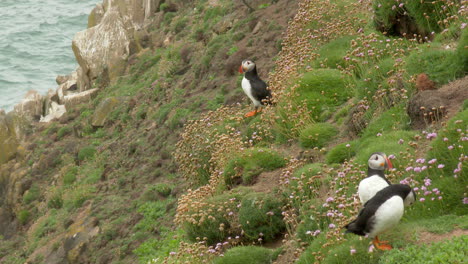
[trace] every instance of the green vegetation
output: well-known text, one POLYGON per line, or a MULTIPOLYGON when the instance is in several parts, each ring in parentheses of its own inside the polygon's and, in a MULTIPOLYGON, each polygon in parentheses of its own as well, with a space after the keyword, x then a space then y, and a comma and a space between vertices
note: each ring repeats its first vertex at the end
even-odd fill
POLYGON ((228 250, 223 257, 218 257, 220 258, 215 259, 214 264, 238 264, 242 263, 257 264, 268 264, 273 262, 277 258, 277 253, 270 249, 265 248, 256 246, 239 246, 228 250))
POLYGON ((311 124, 301 131, 299 138, 299 141, 302 147, 307 148, 311 148, 315 147, 322 148, 334 138, 337 136, 338 131, 332 124, 326 123, 315 123, 311 124))
POLYGON ((468 242, 468 237, 465 235, 448 240, 431 244, 430 246, 412 245, 407 247, 403 250, 393 250, 386 253, 382 256, 379 262, 384 264, 397 263, 407 263, 409 262, 417 264, 453 263, 463 263, 466 259, 466 246, 468 242))
POLYGON ((96 152, 96 148, 92 146, 88 146, 80 149, 78 153, 78 159, 79 161, 83 161, 93 159, 96 152))
POLYGON ((29 190, 24 193, 23 198, 23 203, 28 204, 39 199, 40 195, 41 195, 40 192, 39 186, 37 184, 33 184, 29 190))
POLYGON ((433 48, 426 48, 419 52, 413 52, 407 59, 407 69, 409 74, 415 74, 426 73, 430 79, 441 85, 449 82, 466 74, 466 66, 463 60, 458 56, 462 55, 453 51, 433 48))
POLYGON ((321 57, 317 60, 313 62, 316 64, 314 65, 316 69, 322 67, 335 69, 339 66, 343 67, 345 66, 345 62, 344 58, 351 45, 350 42, 355 37, 351 36, 346 36, 341 38, 336 39, 324 45, 319 49, 318 53, 321 57))
POLYGON ((300 84, 296 91, 298 96, 294 98, 296 103, 298 105, 303 103, 304 101, 313 119, 319 121, 324 121, 319 118, 321 113, 326 110, 330 111, 334 111, 335 107, 340 105, 345 102, 352 93, 350 89, 347 89, 345 81, 340 71, 333 69, 316 69, 318 70, 311 71, 305 74, 299 82, 300 84))
POLYGON ((25 225, 29 220, 31 215, 29 211, 27 210, 21 210, 18 214, 18 216, 17 217, 20 223, 20 224, 25 225))
POLYGON ((355 141, 352 141, 348 142, 337 145, 331 149, 330 150, 326 155, 326 160, 327 164, 340 163, 344 162, 346 160, 350 160, 357 152, 357 144, 359 144, 355 141))
POLYGON ((252 184, 256 177, 263 171, 270 171, 284 166, 286 162, 283 157, 273 150, 264 148, 252 148, 242 152, 228 162, 224 170, 224 177, 226 185, 229 186, 241 183, 247 185, 252 184))
MULTIPOLYGON (((124 74, 108 81, 105 72, 91 83, 100 92, 90 102, 68 107, 66 116, 48 124, 35 125, 24 134, 16 156, 0 166, 0 206, 7 207, 18 227, 14 236, 0 236, 0 263, 40 263, 68 252, 61 261, 77 263, 166 263, 301 263, 427 263, 426 256, 441 263, 457 263, 467 236, 425 246, 428 236, 450 236, 468 228, 466 212, 467 161, 466 140, 467 101, 451 100, 449 117, 420 130, 412 130, 407 108, 416 91, 415 75, 425 73, 440 85, 467 75, 466 48, 468 35, 460 1, 448 0, 446 7, 426 1, 392 1, 373 0, 374 12, 350 0, 301 1, 289 4, 301 8, 286 31, 282 32, 293 11, 283 8, 284 1, 262 1, 251 14, 232 1, 168 1, 161 4, 153 20, 134 32, 124 74), (395 169, 385 172, 392 183, 404 182, 414 188, 418 201, 407 208, 399 224, 381 236, 395 248, 391 252, 369 251, 369 239, 343 233, 342 227, 359 213, 355 189, 365 174, 369 154, 377 150, 390 154, 395 169), (256 61, 260 76, 270 84, 275 102, 251 119, 243 117, 250 107, 240 87, 239 61, 246 58, 256 61), (99 128, 92 125, 96 107, 108 97, 118 98, 119 104, 109 112, 107 120, 99 128)), ((142 17, 138 8, 133 9, 135 17, 142 17)))
POLYGON ((257 240, 260 238, 266 242, 270 241, 277 237, 285 228, 281 213, 281 209, 283 202, 271 195, 255 194, 250 194, 242 200, 242 204, 239 213, 239 221, 245 233, 246 238, 249 240, 257 240))

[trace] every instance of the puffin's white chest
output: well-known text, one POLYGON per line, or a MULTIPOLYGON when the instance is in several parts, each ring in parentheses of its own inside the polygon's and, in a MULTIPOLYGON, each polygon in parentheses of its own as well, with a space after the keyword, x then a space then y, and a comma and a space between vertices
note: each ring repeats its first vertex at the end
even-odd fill
POLYGON ((399 196, 393 196, 382 204, 375 213, 373 221, 373 225, 368 236, 372 238, 381 233, 391 228, 397 224, 400 220, 403 215, 404 211, 404 206, 403 199, 399 196))
POLYGON ((377 175, 373 175, 375 176, 368 177, 362 180, 359 185, 358 189, 358 193, 361 203, 364 204, 370 199, 379 191, 388 186, 388 183, 381 177, 377 175))
POLYGON ((244 77, 243 77, 241 85, 243 90, 247 96, 251 99, 255 106, 257 107, 261 106, 261 102, 255 99, 252 94, 252 87, 249 81, 244 77))

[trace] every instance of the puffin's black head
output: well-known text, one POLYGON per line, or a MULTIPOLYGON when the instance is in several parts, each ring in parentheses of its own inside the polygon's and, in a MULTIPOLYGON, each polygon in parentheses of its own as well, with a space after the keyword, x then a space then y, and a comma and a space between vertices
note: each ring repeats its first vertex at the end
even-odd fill
POLYGON ((254 62, 250 60, 244 60, 239 68, 239 72, 242 73, 249 72, 253 70, 256 66, 254 62))
POLYGON ((389 169, 393 168, 393 166, 391 162, 388 158, 386 154, 382 152, 376 152, 372 154, 371 153, 370 159, 369 157, 368 164, 369 168, 376 170, 384 170, 385 168, 389 168, 389 169))
POLYGON ((405 198, 404 201, 404 205, 407 206, 412 205, 416 200, 416 194, 412 188, 411 190, 405 198))

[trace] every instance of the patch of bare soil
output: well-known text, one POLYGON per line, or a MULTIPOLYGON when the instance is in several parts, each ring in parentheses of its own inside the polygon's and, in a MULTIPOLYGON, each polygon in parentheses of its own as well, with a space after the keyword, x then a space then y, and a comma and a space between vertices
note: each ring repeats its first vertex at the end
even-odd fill
POLYGON ((420 236, 418 242, 417 240, 417 244, 429 244, 433 242, 438 242, 444 240, 445 240, 464 235, 468 235, 468 230, 462 229, 454 229, 454 230, 448 233, 441 234, 437 234, 429 232, 424 231, 420 233, 420 236))
POLYGON ((250 188, 256 192, 263 192, 268 193, 272 191, 277 187, 279 186, 279 182, 281 175, 281 169, 276 170, 268 172, 264 172, 259 175, 256 180, 254 185, 250 188))
POLYGON ((436 90, 430 90, 420 91, 410 100, 407 111, 411 119, 413 129, 422 129, 429 125, 432 125, 449 119, 455 115, 462 107, 464 100, 468 99, 468 76, 465 77, 447 84, 436 90))

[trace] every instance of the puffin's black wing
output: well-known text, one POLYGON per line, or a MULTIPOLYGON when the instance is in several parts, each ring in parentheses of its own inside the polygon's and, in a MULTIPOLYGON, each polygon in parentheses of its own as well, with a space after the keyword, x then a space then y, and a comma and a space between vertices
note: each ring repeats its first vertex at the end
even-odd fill
POLYGON ((370 233, 373 227, 375 219, 375 214, 379 207, 392 197, 397 195, 404 199, 412 189, 409 186, 401 184, 395 184, 386 187, 378 192, 377 194, 365 203, 358 216, 355 220, 345 226, 348 232, 363 236, 367 233, 370 233))
POLYGON ((271 95, 271 93, 269 89, 268 91, 267 85, 264 81, 258 78, 258 79, 251 81, 250 81, 252 88, 252 95, 253 97, 261 102, 265 105, 270 103, 271 95))

